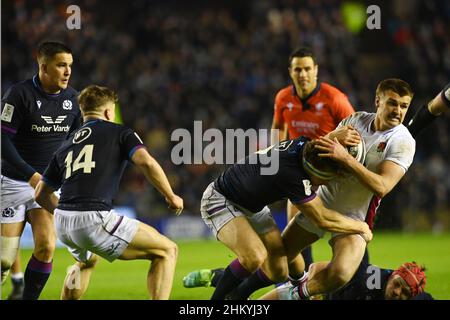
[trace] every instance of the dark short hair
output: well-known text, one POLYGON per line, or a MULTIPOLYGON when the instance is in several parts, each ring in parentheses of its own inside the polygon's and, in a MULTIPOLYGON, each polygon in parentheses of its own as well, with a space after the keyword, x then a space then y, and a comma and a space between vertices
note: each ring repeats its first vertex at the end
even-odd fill
POLYGON ((289 67, 291 66, 292 60, 296 57, 300 58, 307 57, 311 57, 315 65, 317 64, 316 61, 315 56, 311 48, 307 47, 299 47, 292 52, 289 57, 289 67))
POLYGON ((54 57, 56 54, 61 53, 66 53, 70 54, 72 53, 71 49, 62 43, 58 42, 50 41, 45 41, 47 42, 43 42, 38 46, 37 55, 38 60, 48 60, 54 57))
POLYGON ((414 93, 412 89, 408 83, 400 79, 393 78, 389 78, 389 79, 382 80, 378 85, 376 91, 376 95, 379 95, 385 92, 390 90, 396 93, 400 96, 402 97, 404 96, 408 96, 413 97, 414 93))
POLYGON ((95 111, 98 111, 99 107, 100 107, 109 102, 117 103, 118 99, 117 94, 112 90, 108 88, 95 85, 91 85, 82 90, 78 98, 80 108, 83 113, 95 111))
POLYGON ((314 173, 314 175, 318 177, 326 180, 336 176, 342 175, 345 171, 344 167, 336 161, 329 158, 324 157, 320 157, 319 154, 321 151, 315 148, 315 140, 307 142, 303 150, 303 165, 307 167, 309 173, 314 173))

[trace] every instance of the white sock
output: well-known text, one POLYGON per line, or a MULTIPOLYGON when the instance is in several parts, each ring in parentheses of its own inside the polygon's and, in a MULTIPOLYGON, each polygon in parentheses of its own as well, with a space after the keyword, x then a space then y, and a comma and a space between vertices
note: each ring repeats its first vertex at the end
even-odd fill
POLYGON ((17 273, 11 274, 11 279, 15 280, 19 280, 24 278, 24 274, 21 272, 17 273))
POLYGON ((301 277, 297 278, 298 279, 293 278, 289 275, 288 274, 288 278, 291 282, 295 283, 299 283, 303 282, 307 279, 308 275, 308 272, 306 271, 304 271, 301 277))
POLYGON ((307 282, 304 282, 301 286, 300 290, 301 290, 302 299, 303 298, 309 298, 310 296, 310 295, 307 288, 307 282))

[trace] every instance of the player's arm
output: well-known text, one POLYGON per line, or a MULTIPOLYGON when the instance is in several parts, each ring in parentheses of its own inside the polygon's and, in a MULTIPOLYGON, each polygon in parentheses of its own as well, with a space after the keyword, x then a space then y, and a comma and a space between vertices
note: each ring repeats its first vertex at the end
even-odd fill
POLYGON ((410 121, 407 126, 411 134, 415 137, 425 128, 431 124, 434 120, 444 112, 450 108, 450 83, 448 83, 444 89, 437 95, 427 104, 423 105, 416 113, 410 121))
POLYGON ((283 110, 282 95, 279 91, 275 98, 274 109, 272 124, 271 128, 270 141, 271 145, 273 145, 288 138, 288 134, 287 125, 283 117, 283 110))
POLYGON ((2 153, 2 158, 10 164, 15 167, 15 169, 22 173, 24 177, 33 188, 35 188, 40 179, 41 175, 33 168, 21 157, 16 148, 11 140, 11 136, 3 132, 3 125, 2 127, 1 141, 2 153))
POLYGON ((438 116, 450 108, 450 83, 448 83, 444 89, 428 104, 428 109, 433 116, 438 116))
POLYGON ((39 180, 41 175, 25 161, 18 152, 12 141, 12 137, 15 135, 23 120, 23 110, 19 110, 24 104, 21 92, 14 86, 7 91, 2 99, 1 126, 1 137, 2 159, 6 160, 11 165, 19 172, 23 175, 24 179, 34 188, 39 180))
POLYGON ((50 162, 47 167, 42 176, 35 189, 35 198, 36 202, 49 212, 53 213, 58 204, 59 200, 57 196, 53 192, 61 187, 61 175, 62 173, 58 164, 56 153, 50 162))
POLYGON ((287 139, 287 125, 284 123, 278 122, 274 119, 272 123, 270 139, 271 146, 279 142, 287 139))
POLYGON ((326 138, 322 138, 316 142, 316 147, 323 152, 318 156, 328 157, 340 162, 353 172, 360 181, 364 185, 375 194, 380 197, 387 195, 400 180, 405 173, 405 170, 399 165, 389 160, 382 161, 378 167, 377 172, 372 172, 350 155, 344 147, 336 140, 331 140, 326 138))
POLYGON ((174 193, 166 176, 163 170, 159 164, 148 152, 145 148, 138 148, 134 153, 131 158, 134 164, 138 166, 143 173, 147 179, 165 198, 171 209, 174 210, 177 215, 180 214, 183 209, 183 199, 178 196, 174 193))
POLYGON ((58 204, 58 198, 55 196, 54 191, 55 191, 52 187, 47 184, 42 180, 40 180, 37 185, 35 189, 35 201, 49 212, 53 213, 58 204))
POLYGON ((347 147, 351 146, 355 146, 358 145, 361 139, 359 133, 350 125, 343 125, 330 132, 323 137, 325 137, 331 139, 329 140, 333 140, 336 138, 342 145, 347 147))
POLYGON ((336 211, 326 208, 323 204, 319 197, 316 197, 312 200, 302 204, 294 203, 295 206, 321 229, 331 232, 344 233, 360 233, 368 243, 372 238, 372 233, 368 225, 364 222, 352 219, 341 214, 336 211))

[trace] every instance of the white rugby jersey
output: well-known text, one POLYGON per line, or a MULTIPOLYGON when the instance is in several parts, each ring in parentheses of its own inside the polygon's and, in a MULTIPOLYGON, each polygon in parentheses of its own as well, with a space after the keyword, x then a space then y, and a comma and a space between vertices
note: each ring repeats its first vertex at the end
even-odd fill
MULTIPOLYGON (((375 131, 371 128, 372 124, 375 119, 375 113, 357 112, 340 122, 339 126, 348 125, 352 125, 360 134, 365 144, 366 156, 365 154, 364 166, 375 173, 379 164, 386 160, 392 161, 398 165, 406 172, 412 163, 415 151, 415 141, 406 127, 402 124, 385 131, 375 131)), ((373 225, 373 220, 381 199, 361 183, 355 175, 344 178, 340 178, 330 181, 327 186, 320 186, 318 194, 327 207, 358 220, 366 221, 372 229, 373 225)))

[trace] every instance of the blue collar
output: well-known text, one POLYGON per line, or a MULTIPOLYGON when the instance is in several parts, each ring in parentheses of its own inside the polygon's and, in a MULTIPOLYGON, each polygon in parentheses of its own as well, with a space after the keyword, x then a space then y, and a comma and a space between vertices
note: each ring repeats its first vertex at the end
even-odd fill
POLYGON ((36 75, 33 76, 32 80, 34 87, 38 90, 43 94, 49 97, 55 98, 60 96, 63 91, 63 88, 59 93, 55 94, 49 93, 44 90, 40 81, 40 80, 37 73, 36 75))

